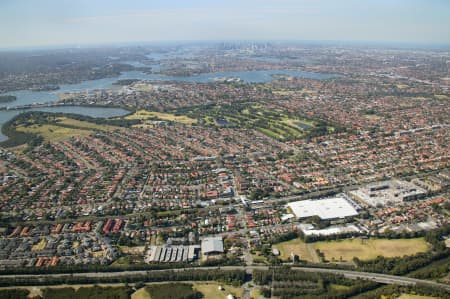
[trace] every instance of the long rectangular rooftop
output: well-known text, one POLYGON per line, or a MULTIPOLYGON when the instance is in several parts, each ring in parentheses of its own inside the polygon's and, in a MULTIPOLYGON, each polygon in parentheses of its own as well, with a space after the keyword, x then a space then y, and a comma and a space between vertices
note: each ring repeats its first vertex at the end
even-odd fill
POLYGON ((292 202, 287 205, 292 211, 294 215, 298 218, 305 218, 315 216, 319 216, 322 220, 342 218, 358 215, 355 204, 343 197, 334 197, 332 198, 321 199, 315 200, 307 200, 292 202))

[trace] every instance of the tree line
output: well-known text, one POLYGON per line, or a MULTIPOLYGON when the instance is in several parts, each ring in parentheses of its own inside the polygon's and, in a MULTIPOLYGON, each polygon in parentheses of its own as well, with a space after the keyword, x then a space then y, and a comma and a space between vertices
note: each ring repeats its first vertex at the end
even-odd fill
POLYGON ((165 271, 159 271, 147 272, 143 274, 133 274, 113 277, 109 276, 94 277, 66 275, 47 277, 44 280, 41 276, 6 278, 0 277, 0 287, 5 287, 19 285, 25 286, 30 285, 50 285, 73 284, 111 283, 124 283, 147 282, 185 281, 219 281, 227 284, 240 285, 244 283, 247 277, 245 270, 221 270, 213 269, 209 270, 189 269, 190 270, 176 271, 171 270, 165 271))

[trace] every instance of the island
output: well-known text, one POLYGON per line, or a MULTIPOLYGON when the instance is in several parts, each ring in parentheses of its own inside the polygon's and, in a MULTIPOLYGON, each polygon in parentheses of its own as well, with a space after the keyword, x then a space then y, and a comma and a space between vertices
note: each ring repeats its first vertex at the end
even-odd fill
POLYGON ((120 80, 119 80, 113 83, 113 85, 127 86, 139 81, 138 79, 122 79, 120 80))

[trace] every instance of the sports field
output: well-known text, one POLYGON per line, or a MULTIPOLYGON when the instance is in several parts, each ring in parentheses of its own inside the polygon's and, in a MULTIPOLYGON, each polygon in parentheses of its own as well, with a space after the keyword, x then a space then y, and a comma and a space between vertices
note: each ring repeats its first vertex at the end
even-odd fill
POLYGON ((280 257, 282 260, 286 260, 290 258, 291 252, 299 256, 300 260, 305 260, 309 262, 317 262, 317 258, 314 252, 311 252, 311 248, 308 248, 308 244, 304 243, 301 239, 297 238, 289 241, 279 243, 272 246, 280 251, 280 257))
POLYGON ((368 260, 376 258, 377 256, 392 257, 400 257, 406 255, 413 255, 420 252, 425 252, 429 249, 429 245, 423 238, 405 239, 371 239, 362 241, 361 239, 357 238, 353 239, 350 239, 335 241, 314 242, 314 249, 317 249, 324 253, 326 259, 330 261, 334 260, 337 261, 351 261, 355 256, 361 260, 368 260))
POLYGON ((420 252, 425 252, 429 249, 429 245, 423 238, 405 239, 371 239, 362 241, 358 238, 350 239, 335 241, 325 241, 313 243, 305 243, 300 239, 296 239, 272 245, 280 251, 280 258, 283 260, 288 260, 292 251, 301 259, 310 262, 319 262, 316 252, 317 249, 325 255, 325 259, 329 261, 335 261, 350 262, 355 256, 361 260, 368 260, 373 259, 380 255, 386 257, 398 257, 406 255, 413 255, 420 252))
POLYGON ((197 120, 183 115, 178 115, 167 113, 163 113, 144 110, 139 110, 134 113, 130 115, 125 117, 125 119, 134 120, 163 120, 176 122, 185 124, 190 125, 197 122, 197 120))

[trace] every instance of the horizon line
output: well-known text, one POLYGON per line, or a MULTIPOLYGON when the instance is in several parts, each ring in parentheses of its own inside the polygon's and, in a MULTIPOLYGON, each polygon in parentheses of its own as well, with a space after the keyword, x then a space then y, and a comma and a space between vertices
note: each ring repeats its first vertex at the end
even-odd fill
POLYGON ((0 46, 0 51, 4 52, 9 51, 21 51, 44 50, 58 50, 79 48, 80 49, 98 48, 116 46, 114 47, 129 46, 156 45, 172 45, 176 44, 185 45, 187 44, 212 43, 210 44, 227 42, 242 43, 246 42, 269 43, 296 43, 319 44, 325 44, 339 46, 382 46, 386 47, 415 48, 450 48, 450 43, 427 42, 421 41, 379 41, 357 40, 321 40, 299 39, 207 39, 199 40, 195 39, 189 40, 163 40, 141 41, 117 41, 93 43, 88 42, 78 43, 70 43, 35 45, 11 46, 0 46))

